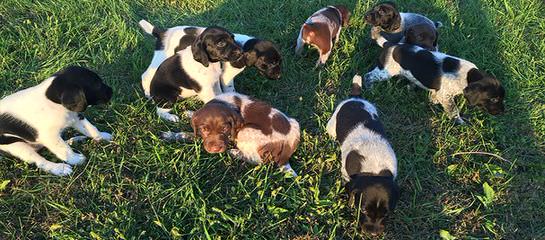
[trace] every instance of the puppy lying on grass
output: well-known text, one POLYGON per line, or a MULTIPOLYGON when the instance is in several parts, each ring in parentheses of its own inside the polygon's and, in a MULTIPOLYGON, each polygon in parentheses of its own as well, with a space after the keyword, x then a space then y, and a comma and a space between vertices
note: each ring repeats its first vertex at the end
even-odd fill
POLYGON ((374 105, 361 98, 361 87, 362 81, 361 76, 357 75, 353 79, 351 97, 338 105, 327 125, 327 133, 341 143, 342 178, 349 196, 349 204, 357 209, 362 229, 374 235, 381 233, 384 229, 384 218, 394 210, 399 197, 399 190, 395 180, 397 173, 397 160, 394 152, 385 135, 384 129, 378 117, 378 113, 374 105))
POLYGON ((233 92, 219 95, 192 115, 192 121, 193 135, 186 133, 163 133, 163 138, 169 140, 190 140, 194 137, 202 137, 204 149, 210 153, 218 153, 225 152, 232 141, 236 145, 236 149, 232 149, 228 152, 236 158, 255 164, 275 163, 285 171, 295 176, 297 175, 288 162, 290 158, 297 148, 300 138, 300 130, 298 122, 266 103, 238 93, 233 92))

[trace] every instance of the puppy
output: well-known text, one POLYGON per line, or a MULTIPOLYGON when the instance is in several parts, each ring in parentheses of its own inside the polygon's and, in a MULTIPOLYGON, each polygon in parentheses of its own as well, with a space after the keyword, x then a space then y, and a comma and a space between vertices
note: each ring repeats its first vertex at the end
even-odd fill
MULTIPOLYGON (((235 92, 233 78, 247 67, 256 67, 259 73, 270 79, 279 79, 281 75, 281 67, 282 59, 280 53, 271 41, 261 39, 241 34, 234 34, 234 40, 243 49, 244 57, 235 62, 225 62, 222 67, 221 84, 223 92, 235 92)), ((151 80, 155 74, 159 65, 169 57, 173 56, 177 52, 191 46, 192 42, 207 28, 194 26, 178 26, 163 30, 154 26, 145 20, 142 20, 138 23, 145 32, 156 37, 156 49, 151 64, 142 76, 142 85, 146 96, 150 96, 150 86, 151 80)))
POLYGON ((384 231, 384 220, 394 209, 399 197, 399 189, 395 181, 397 174, 397 162, 395 154, 385 135, 383 127, 378 117, 378 113, 374 105, 360 97, 362 80, 358 74, 353 79, 351 97, 338 105, 327 125, 327 133, 341 143, 342 178, 349 196, 349 204, 358 210, 359 220, 363 230, 375 235, 384 231))
MULTIPOLYGON (((171 109, 176 102, 180 99, 196 96, 202 101, 206 103, 222 92, 220 80, 222 73, 222 63, 228 62, 235 63, 241 62, 244 56, 240 47, 234 40, 234 35, 225 29, 220 27, 209 27, 201 32, 198 28, 184 28, 185 36, 181 38, 178 47, 174 48, 175 54, 165 59, 161 62, 149 83, 149 92, 151 97, 158 106, 157 113, 161 118, 175 122, 179 121, 179 117, 170 113, 171 109)), ((149 27, 144 29, 158 38, 157 46, 163 46, 160 40, 160 38, 169 32, 163 32, 159 29, 155 28, 150 29, 149 27)), ((160 62, 159 60, 166 56, 165 52, 157 49, 151 65, 155 65, 160 62)), ((143 85, 148 84, 143 81, 143 85)))
POLYGON ((28 163, 34 163, 38 168, 59 176, 69 175, 72 171, 71 165, 82 164, 86 159, 84 155, 74 152, 70 147, 61 137, 62 131, 67 127, 73 127, 84 135, 97 140, 111 140, 112 136, 108 133, 101 132, 81 114, 89 105, 96 105, 108 103, 112 95, 112 89, 102 82, 101 78, 95 73, 85 68, 72 66, 58 72, 38 85, 17 92, 7 96, 0 100, 0 150, 16 157, 28 163), (49 162, 35 151, 44 146, 57 157, 68 164, 49 162))
POLYGON ((374 27, 371 28, 371 37, 382 48, 385 42, 389 42, 394 44, 407 42, 406 38, 408 35, 407 31, 411 28, 413 32, 408 36, 411 36, 410 43, 414 44, 433 51, 437 51, 437 43, 438 35, 437 28, 442 26, 442 22, 434 22, 422 15, 414 13, 400 13, 396 8, 395 4, 391 2, 385 2, 375 6, 365 14, 365 21, 374 27))
POLYGON ((338 5, 336 6, 330 6, 321 9, 310 16, 302 26, 297 40, 296 50, 296 54, 301 55, 304 45, 308 44, 318 49, 320 56, 316 64, 316 67, 325 64, 331 53, 334 44, 338 42, 341 29, 349 25, 350 11, 344 6, 338 5))
MULTIPOLYGON (((289 159, 296 149, 300 138, 300 130, 298 122, 266 103, 238 93, 225 93, 218 96, 206 104, 192 116, 191 124, 194 131, 194 136, 202 138, 205 151, 212 153, 225 152, 230 142, 234 142, 237 149, 230 150, 230 154, 239 159, 256 164, 273 163, 295 176, 296 174, 289 164, 289 159)), ((187 133, 163 134, 163 138, 180 140, 189 136, 187 133)))
POLYGON ((492 115, 496 115, 504 112, 504 107, 503 103, 505 91, 500 82, 495 78, 478 69, 474 64, 466 60, 451 56, 438 52, 430 51, 414 45, 402 44, 391 45, 386 44, 380 56, 378 66, 365 75, 365 81, 366 87, 370 87, 374 82, 387 80, 394 76, 400 75, 406 78, 421 88, 431 91, 431 101, 436 104, 441 104, 444 109, 450 118, 454 118, 459 125, 465 123, 460 116, 454 100, 457 95, 463 94, 471 106, 476 106, 484 109, 492 115))

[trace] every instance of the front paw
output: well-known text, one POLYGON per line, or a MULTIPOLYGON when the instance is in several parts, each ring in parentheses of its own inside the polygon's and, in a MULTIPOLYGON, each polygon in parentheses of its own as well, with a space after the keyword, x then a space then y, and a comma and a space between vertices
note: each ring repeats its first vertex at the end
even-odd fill
POLYGON ((77 153, 73 153, 66 161, 68 164, 73 165, 79 165, 84 163, 86 159, 86 157, 82 154, 77 153))
POLYGON ((71 166, 67 164, 59 163, 48 163, 47 166, 41 166, 42 169, 54 175, 59 176, 65 176, 70 175, 73 171, 71 166))
POLYGON ((100 132, 100 136, 99 136, 93 139, 96 141, 108 141, 108 142, 112 141, 113 137, 110 133, 104 132, 100 132))

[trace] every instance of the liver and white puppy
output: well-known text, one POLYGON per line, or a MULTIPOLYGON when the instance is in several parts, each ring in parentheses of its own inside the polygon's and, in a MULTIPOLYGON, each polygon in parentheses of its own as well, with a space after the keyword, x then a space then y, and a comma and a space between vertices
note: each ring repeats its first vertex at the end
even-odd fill
POLYGON ((455 119, 457 123, 462 124, 464 123, 455 104, 455 96, 463 94, 471 106, 477 106, 484 109, 491 114, 495 115, 504 112, 504 107, 503 102, 505 91, 500 82, 495 78, 480 70, 472 63, 466 60, 451 56, 435 51, 430 51, 414 45, 403 44, 391 45, 387 44, 380 55, 378 66, 365 75, 365 81, 366 87, 370 87, 374 82, 387 80, 394 76, 400 75, 406 78, 421 88, 431 91, 431 99, 433 103, 442 105, 449 117, 455 119))
POLYGON ((331 53, 334 44, 338 42, 341 29, 349 24, 350 12, 345 6, 338 5, 336 6, 330 6, 320 9, 308 18, 301 28, 297 39, 296 54, 301 55, 304 45, 308 44, 318 49, 320 56, 316 64, 316 67, 325 64, 331 53))
MULTIPOLYGON (((186 33, 186 38, 181 37, 179 45, 169 52, 169 58, 164 50, 156 50, 150 67, 143 76, 143 86, 147 90, 148 81, 144 76, 148 77, 153 72, 151 80, 149 82, 149 93, 151 98, 158 104, 157 113, 161 118, 175 122, 179 121, 178 116, 169 113, 174 104, 180 99, 189 97, 196 96, 205 103, 222 93, 220 80, 223 72, 222 67, 222 62, 239 63, 244 56, 240 47, 234 40, 234 35, 225 29, 218 27, 209 27, 202 31, 196 28, 186 28, 181 31, 186 33), (159 64, 156 71, 155 70, 156 64, 159 64)), ((154 35, 159 39, 169 33, 150 26, 142 28, 147 32, 154 35)), ((158 40, 156 47, 163 48, 163 43, 158 40)))
POLYGON ((96 140, 112 140, 109 133, 101 132, 86 119, 82 114, 88 105, 95 105, 107 103, 112 95, 112 89, 102 82, 101 78, 95 73, 85 68, 72 66, 56 73, 38 85, 17 92, 7 96, 0 100, 0 150, 8 153, 28 163, 35 163, 38 168, 59 176, 68 175, 73 171, 70 165, 82 164, 85 160, 85 156, 74 152, 70 147, 61 137, 62 131, 67 127, 72 127, 87 136, 96 140), (50 162, 39 155, 36 151, 44 146, 57 157, 68 164, 50 162))
MULTIPOLYGON (((232 140, 235 144, 237 149, 230 150, 230 154, 239 159, 256 164, 275 163, 286 171, 296 175, 289 163, 290 158, 297 148, 300 137, 300 130, 298 122, 266 103, 238 93, 225 93, 218 96, 193 114, 191 123, 194 131, 194 136, 202 137, 205 150, 210 153, 219 153, 225 151, 232 140)), ((163 134, 163 138, 181 140, 191 138, 190 134, 185 133, 163 134)))
POLYGON ((391 2, 383 2, 385 3, 378 4, 365 14, 365 21, 373 26, 371 30, 371 37, 382 48, 385 42, 397 43, 401 43, 405 42, 420 46, 429 50, 437 51, 437 43, 438 35, 437 28, 442 26, 442 22, 434 22, 422 15, 414 13, 400 13, 396 8, 395 4, 391 2), (414 28, 411 33, 409 34, 408 30, 414 28), (409 40, 405 40, 408 36, 412 36, 409 40))
POLYGON ((395 181, 397 174, 397 162, 395 154, 385 135, 383 127, 378 117, 378 113, 374 105, 360 97, 362 80, 357 74, 353 79, 351 97, 338 105, 327 125, 327 131, 329 135, 339 141, 341 145, 342 166, 341 170, 346 189, 349 194, 350 205, 358 209, 359 219, 363 230, 374 235, 380 233, 384 230, 384 218, 393 211, 399 198, 399 189, 395 181))
MULTIPOLYGON (((221 78, 221 85, 224 92, 235 92, 233 78, 247 67, 255 66, 260 73, 270 79, 279 79, 281 75, 281 65, 282 61, 280 53, 272 42, 241 34, 234 34, 235 41, 242 49, 244 54, 244 58, 240 58, 239 61, 231 62, 225 62, 221 78)), ((159 66, 163 61, 177 52, 191 46, 192 42, 207 28, 194 26, 180 26, 169 28, 165 30, 156 27, 145 20, 138 22, 144 31, 156 37, 156 47, 153 59, 149 67, 142 75, 142 85, 146 96, 150 96, 150 84, 153 77, 159 66)))

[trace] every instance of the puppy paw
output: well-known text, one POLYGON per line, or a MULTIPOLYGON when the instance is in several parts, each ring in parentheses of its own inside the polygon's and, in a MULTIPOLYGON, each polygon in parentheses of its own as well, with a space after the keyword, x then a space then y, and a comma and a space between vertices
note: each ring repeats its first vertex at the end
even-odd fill
POLYGON ((168 131, 164 132, 161 132, 160 134, 160 138, 167 141, 179 141, 190 142, 194 140, 194 136, 192 133, 182 132, 177 132, 168 131))
POLYGON ((177 116, 172 114, 168 114, 164 116, 161 117, 164 119, 168 121, 175 122, 179 122, 180 120, 181 119, 177 116))
POLYGON ((293 177, 297 177, 298 176, 296 172, 292 169, 290 164, 288 163, 286 163, 286 164, 280 167, 281 171, 291 174, 293 177))
POLYGON ((108 141, 108 142, 112 141, 113 137, 110 133, 104 132, 100 132, 100 136, 93 139, 93 140, 98 141, 108 141))
POLYGON ((195 112, 190 110, 186 110, 184 113, 184 115, 188 118, 192 118, 195 112))
POLYGON ((462 118, 459 116, 454 119, 456 125, 466 125, 466 123, 463 118, 462 118))
POLYGON ((73 171, 71 166, 67 164, 61 163, 50 163, 45 166, 42 167, 42 169, 54 175, 59 176, 65 176, 70 175, 73 171))
POLYGON ((83 154, 75 153, 67 159, 66 162, 71 165, 79 165, 84 163, 86 159, 86 158, 83 154))
POLYGON ((66 141, 67 144, 72 145, 76 143, 81 142, 88 138, 87 136, 76 136, 71 138, 66 141))

